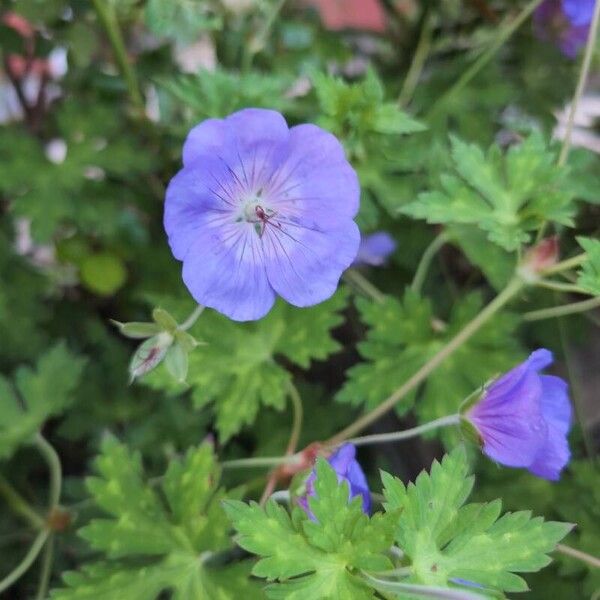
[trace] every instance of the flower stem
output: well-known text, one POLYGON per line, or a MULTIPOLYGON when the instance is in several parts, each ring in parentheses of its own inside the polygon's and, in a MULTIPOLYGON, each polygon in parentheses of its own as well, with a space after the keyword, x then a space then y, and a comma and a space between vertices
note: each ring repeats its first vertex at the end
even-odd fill
POLYGON ((541 275, 545 276, 556 273, 566 271, 579 266, 587 260, 587 253, 581 254, 562 261, 542 271, 541 275))
POLYGON ((351 439, 347 441, 357 446, 391 442, 397 442, 416 437, 428 431, 447 426, 456 425, 460 424, 460 415, 456 414, 440 418, 425 424, 406 430, 387 433, 364 436, 351 439))
POLYGON ((585 88, 588 77, 594 51, 600 20, 600 2, 596 2, 581 68, 575 92, 570 108, 563 142, 558 160, 558 166, 562 166, 566 164, 571 146, 572 135, 577 108, 578 105, 585 88))
POLYGON ((37 593, 35 599, 36 600, 46 600, 51 575, 54 552, 54 548, 55 536, 51 534, 47 541, 42 559, 42 565, 37 593))
POLYGON ((600 306, 600 297, 595 297, 590 299, 582 301, 529 312, 523 314, 522 317, 525 321, 534 321, 565 316, 591 310, 600 306))
POLYGON ((0 592, 5 591, 27 571, 35 561, 43 547, 47 539, 50 534, 49 530, 45 529, 39 532, 28 552, 21 562, 5 578, 0 581, 0 592))
POLYGON ((562 292, 581 293, 579 294, 585 293, 585 290, 574 284, 559 282, 550 280, 546 280, 542 279, 542 280, 537 281, 535 285, 544 288, 562 292))
POLYGON ((337 444, 361 431, 376 421, 395 406, 398 402, 419 385, 441 364, 485 324, 495 314, 518 294, 526 284, 520 277, 514 277, 508 284, 506 288, 502 291, 471 321, 445 346, 428 361, 401 386, 397 389, 375 409, 364 415, 334 436, 328 441, 329 445, 337 444))
MULTIPOLYGON (((285 454, 285 456, 292 456, 296 450, 301 432, 303 420, 303 409, 301 397, 295 385, 290 381, 288 387, 289 394, 292 405, 293 415, 292 427, 285 454)), ((277 471, 273 470, 268 480, 259 502, 261 506, 265 504, 269 497, 271 497, 277 484, 277 471)))
POLYGON ((50 473, 49 509, 52 509, 59 505, 62 485, 62 470, 60 460, 55 450, 45 439, 39 432, 34 438, 33 442, 47 463, 50 473))
POLYGON ((36 529, 42 529, 44 526, 44 521, 31 507, 27 502, 12 486, 4 477, 0 475, 0 495, 2 495, 11 509, 17 514, 22 517, 36 529))
POLYGON ((420 77, 431 46, 431 36, 433 29, 433 17, 432 13, 429 9, 424 18, 417 46, 410 66, 403 83, 398 99, 398 104, 402 107, 408 105, 412 98, 420 77))
POLYGON ((115 58, 122 75, 125 81, 132 104, 136 110, 141 115, 145 115, 145 108, 143 100, 135 73, 130 63, 123 38, 113 6, 104 0, 92 0, 98 17, 106 32, 114 53, 115 58))
POLYGON ((348 269, 344 274, 344 278, 353 284, 368 297, 377 302, 382 302, 385 298, 385 294, 384 294, 356 269, 348 269))
POLYGON ((252 468, 272 467, 292 463, 296 460, 295 455, 290 456, 270 457, 258 457, 239 459, 224 461, 222 464, 223 469, 252 468))
POLYGON ((600 568, 600 559, 594 556, 584 552, 563 544, 558 544, 555 550, 560 553, 577 559, 595 568, 600 568))
POLYGON ((426 249, 423 254, 416 270, 411 286, 412 291, 420 293, 422 287, 433 259, 442 246, 449 240, 449 235, 445 232, 440 232, 433 240, 426 249))
POLYGON ((491 45, 463 74, 449 90, 441 96, 429 111, 428 116, 430 117, 438 112, 440 107, 450 98, 465 87, 490 61, 507 40, 512 36, 529 17, 543 0, 531 0, 516 17, 510 22, 499 28, 498 34, 491 45))
POLYGON ((198 305, 194 310, 188 317, 179 327, 180 330, 185 331, 189 330, 193 326, 206 307, 202 305, 198 305))

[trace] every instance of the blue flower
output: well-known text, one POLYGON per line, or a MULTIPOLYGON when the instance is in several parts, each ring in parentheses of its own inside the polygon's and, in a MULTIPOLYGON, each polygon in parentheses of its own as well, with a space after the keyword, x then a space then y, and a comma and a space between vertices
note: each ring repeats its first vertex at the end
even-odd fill
POLYGON ((306 124, 289 128, 281 114, 272 110, 244 109, 224 119, 207 119, 190 131, 183 148, 183 167, 170 182, 166 194, 164 223, 173 255, 183 262, 183 280, 196 301, 239 321, 259 319, 271 309, 277 295, 296 306, 303 307, 324 301, 336 291, 342 272, 352 264, 358 251, 360 233, 353 220, 359 208, 359 186, 356 173, 347 161, 342 146, 334 136, 314 125, 306 124))
POLYGON ((551 351, 541 349, 532 353, 528 359, 504 375, 492 382, 475 404, 468 408, 463 416, 475 427, 480 438, 483 451, 488 457, 506 466, 527 468, 531 473, 548 480, 557 480, 563 467, 568 463, 570 456, 567 436, 571 423, 571 406, 566 382, 558 377, 538 373, 553 362, 551 351))
POLYGON ((563 54, 570 58, 574 58, 582 47, 586 45, 596 0, 545 0, 536 10, 534 16, 534 29, 537 36, 541 39, 554 41, 559 47, 563 54))
POLYGON ((389 233, 381 231, 366 236, 362 236, 357 256, 354 262, 355 265, 383 266, 388 258, 396 249, 396 243, 389 233))
MULTIPOLYGON (((347 443, 338 448, 327 460, 337 474, 338 482, 347 482, 349 489, 349 498, 361 495, 363 512, 369 515, 371 508, 371 497, 366 478, 361 466, 355 458, 356 454, 356 449, 353 444, 347 443)), ((308 502, 308 498, 315 495, 314 483, 316 478, 316 471, 314 468, 306 482, 306 493, 296 501, 313 520, 314 518, 309 508, 308 502)))

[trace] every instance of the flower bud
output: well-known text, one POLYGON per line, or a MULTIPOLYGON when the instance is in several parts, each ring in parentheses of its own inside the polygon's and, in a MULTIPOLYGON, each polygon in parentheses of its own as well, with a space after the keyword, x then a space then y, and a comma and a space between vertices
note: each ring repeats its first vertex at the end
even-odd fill
POLYGON ((543 240, 528 250, 525 255, 519 267, 519 272, 525 281, 530 282, 535 282, 541 273, 557 263, 559 255, 559 244, 557 235, 543 240))
POLYGON ((130 380, 132 382, 137 378, 147 373, 155 368, 165 357, 173 342, 173 336, 165 331, 148 339, 141 344, 136 351, 133 356, 129 366, 130 380))

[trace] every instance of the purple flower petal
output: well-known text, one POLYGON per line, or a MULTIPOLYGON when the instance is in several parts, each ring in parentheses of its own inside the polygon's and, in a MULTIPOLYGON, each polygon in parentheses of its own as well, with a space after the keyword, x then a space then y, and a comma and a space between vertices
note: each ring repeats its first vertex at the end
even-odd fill
POLYGON ((361 264, 373 266, 382 266, 388 258, 396 249, 396 242, 387 232, 381 231, 362 237, 357 257, 354 264, 359 265, 361 264))
POLYGON ((267 273, 270 284, 277 293, 288 302, 299 307, 309 306, 323 301, 331 296, 337 288, 342 272, 351 265, 356 255, 361 235, 354 221, 348 220, 343 228, 323 232, 306 228, 301 225, 294 226, 290 223, 284 230, 273 228, 264 238, 264 247, 267 273))
POLYGON ((196 240, 185 256, 183 267, 183 280, 197 303, 217 310, 232 319, 242 321, 259 319, 269 312, 275 302, 275 294, 269 283, 263 262, 256 259, 262 252, 257 237, 252 229, 239 229, 232 223, 224 224, 218 222, 210 226, 199 227, 196 233, 196 240))
POLYGON ((554 41, 564 55, 570 58, 575 58, 582 47, 586 44, 595 4, 594 0, 545 0, 535 11, 533 20, 535 33, 540 39, 554 41))
POLYGON ((566 384, 562 379, 552 376, 540 375, 539 371, 548 366, 552 361, 552 355, 548 350, 542 349, 531 354, 527 360, 492 383, 478 402, 468 410, 465 416, 475 426, 482 440, 483 452, 495 461, 510 467, 525 467, 538 476, 550 479, 557 479, 560 471, 567 463, 570 455, 567 440, 571 417, 571 410, 566 384))
POLYGON ((358 210, 360 191, 356 174, 347 161, 342 147, 335 137, 313 125, 302 125, 289 129, 279 112, 260 109, 244 109, 224 119, 209 119, 191 130, 183 149, 184 168, 170 181, 166 196, 164 223, 174 257, 184 262, 183 279, 195 299, 237 320, 258 319, 269 311, 277 293, 296 306, 308 306, 325 300, 335 292, 342 272, 352 263, 358 250, 359 234, 353 219, 358 210))
POLYGON ((562 0, 562 9, 565 15, 573 26, 589 25, 591 23, 595 6, 595 0, 562 0))
POLYGON ((529 470, 537 476, 551 480, 558 480, 562 469, 566 466, 570 458, 570 452, 566 436, 571 426, 572 410, 568 395, 568 387, 565 381, 557 377, 551 376, 541 376, 542 386, 542 395, 541 400, 542 408, 549 430, 546 442, 540 449, 529 470))
MULTIPOLYGON (((369 514, 371 509, 371 497, 366 478, 359 463, 355 460, 356 450, 354 445, 347 443, 338 448, 329 458, 328 461, 336 473, 338 482, 347 482, 349 489, 349 499, 360 495, 362 498, 363 513, 369 514)), ((308 502, 308 498, 315 495, 314 484, 316 477, 316 470, 313 469, 306 481, 306 493, 297 499, 298 503, 309 516, 312 520, 316 519, 310 510, 308 502)))

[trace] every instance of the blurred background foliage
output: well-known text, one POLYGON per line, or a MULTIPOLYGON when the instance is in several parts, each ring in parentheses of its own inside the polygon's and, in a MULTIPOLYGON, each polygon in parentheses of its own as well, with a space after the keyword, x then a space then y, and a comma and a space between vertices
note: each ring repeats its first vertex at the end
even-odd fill
MULTIPOLYGON (((149 475, 161 474, 171 459, 209 436, 227 457, 280 454, 285 447, 291 418, 284 399, 286 381, 293 379, 302 393, 305 417, 303 443, 325 438, 350 421, 361 405, 375 406, 456 331, 509 276, 516 258, 504 248, 490 244, 480 229, 458 224, 448 227, 449 242, 438 255, 422 290, 425 298, 406 290, 420 256, 440 229, 406 217, 407 207, 455 167, 448 133, 481 146, 506 148, 536 131, 549 140, 573 92, 578 68, 550 43, 537 40, 528 21, 475 77, 460 88, 453 85, 493 40, 499 28, 526 4, 520 0, 447 0, 346 2, 261 0, 4 0, 0 2, 3 69, 0 76, 0 473, 35 507, 43 507, 47 487, 45 467, 31 448, 10 446, 15 427, 41 427, 61 456, 66 479, 63 501, 75 521, 58 537, 51 582, 58 586, 61 572, 78 567, 91 551, 74 533, 94 512, 82 483, 108 431, 142 455, 149 475), (290 123, 314 121, 341 137, 363 183, 359 223, 364 234, 381 229, 391 232, 399 246, 387 266, 364 272, 389 298, 377 307, 343 290, 322 306, 299 312, 281 304, 262 322, 239 326, 214 313, 205 313, 193 332, 209 344, 193 351, 187 385, 176 385, 161 368, 137 385, 127 385, 127 365, 135 344, 121 336, 108 320, 147 321, 152 306, 162 305, 182 320, 194 306, 180 280, 180 265, 171 257, 162 227, 162 203, 166 184, 179 167, 182 141, 190 127, 206 117, 221 117, 247 105, 281 110, 290 123), (423 52, 424 64, 414 80, 414 53, 423 52), (10 56, 21 56, 26 64, 20 71, 10 56), (397 110, 398 101, 416 120, 397 110), (116 43, 109 32, 122 32, 116 43)), ((596 314, 526 324, 507 312, 475 338, 374 430, 390 430, 446 414, 472 389, 525 356, 525 349, 546 344, 559 354, 559 369, 570 378, 579 416, 573 439, 576 459, 561 482, 553 485, 523 473, 478 463, 478 498, 502 497, 508 509, 529 508, 542 515, 580 524, 567 543, 600 555, 600 474, 595 462, 600 444, 600 415, 597 398, 600 345, 596 314)), ((598 100, 595 95, 596 114, 580 134, 593 141, 572 151, 567 172, 577 234, 597 237, 600 211, 598 100)), ((570 559, 560 558, 554 566, 531 578, 531 599, 598 597, 600 574, 570 559)), ((374 478, 380 466, 409 479, 442 453, 443 439, 361 450, 361 460, 374 478)), ((4 505, 0 505, 0 558, 6 573, 15 565, 33 536, 4 505)), ((3 598, 33 598, 38 576, 33 568, 3 598)), ((535 290, 523 306, 551 306, 557 298, 535 290)), ((566 256, 576 244, 571 232, 561 248, 566 256)), ((228 488, 242 482, 239 475, 226 474, 228 488)), ((248 486, 249 494, 259 494, 263 481, 248 486)))

